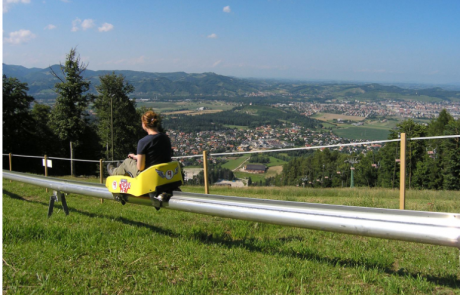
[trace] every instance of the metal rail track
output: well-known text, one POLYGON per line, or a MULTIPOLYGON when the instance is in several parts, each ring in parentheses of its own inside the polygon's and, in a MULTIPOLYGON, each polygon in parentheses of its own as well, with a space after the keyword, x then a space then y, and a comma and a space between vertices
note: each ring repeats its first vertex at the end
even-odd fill
MULTIPOLYGON (((265 223, 357 235, 414 242, 460 248, 460 213, 446 213, 373 208, 281 201, 262 199, 179 192, 174 192, 174 196, 167 202, 163 203, 163 208, 189 212, 265 223)), ((3 170, 3 178, 49 188, 61 192, 85 195, 105 199, 116 200, 104 185, 64 180, 3 170)), ((150 198, 128 196, 126 202, 142 205, 153 206, 150 198)))

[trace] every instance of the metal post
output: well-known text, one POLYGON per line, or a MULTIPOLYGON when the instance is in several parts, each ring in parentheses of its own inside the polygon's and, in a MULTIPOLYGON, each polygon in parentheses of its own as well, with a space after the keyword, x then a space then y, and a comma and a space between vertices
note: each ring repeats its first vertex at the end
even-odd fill
MULTIPOLYGON (((44 159, 45 173, 45 177, 48 177, 48 173, 47 160, 47 155, 44 155, 44 159)), ((48 188, 46 188, 46 192, 48 192, 48 188)))
POLYGON ((205 190, 205 194, 209 194, 208 174, 207 156, 207 151, 203 151, 203 156, 204 174, 204 180, 205 190))
POLYGON ((351 167, 350 166, 351 172, 351 181, 350 188, 353 188, 354 186, 354 164, 360 163, 359 162, 359 161, 357 157, 354 158, 347 160, 344 161, 350 163, 351 167))
POLYGON ((354 168, 355 167, 351 166, 351 181, 350 188, 353 188, 354 186, 354 168))
MULTIPOLYGON (((100 159, 100 183, 103 184, 103 161, 104 160, 100 159)), ((101 204, 103 203, 103 199, 101 197, 100 202, 101 200, 101 204)))
POLYGON ((406 135, 405 133, 401 133, 400 150, 400 210, 404 210, 405 208, 405 195, 406 189, 405 191, 406 184, 405 186, 406 176, 406 135))

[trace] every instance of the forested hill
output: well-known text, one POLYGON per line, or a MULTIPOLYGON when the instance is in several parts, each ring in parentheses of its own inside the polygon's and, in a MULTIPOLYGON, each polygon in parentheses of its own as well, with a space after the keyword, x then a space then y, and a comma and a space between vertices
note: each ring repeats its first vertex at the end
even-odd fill
MULTIPOLYGON (((382 100, 413 100, 439 102, 444 101, 460 101, 460 86, 451 88, 456 90, 446 90, 442 88, 430 86, 415 88, 410 85, 406 88, 389 85, 357 83, 320 83, 316 82, 243 79, 210 73, 199 73, 195 74, 182 72, 166 73, 157 73, 125 70, 111 71, 95 71, 87 69, 82 76, 91 82, 90 91, 96 95, 95 86, 100 84, 99 76, 113 73, 123 75, 126 79, 135 89, 131 96, 138 98, 152 98, 156 96, 160 98, 177 97, 204 97, 209 96, 238 97, 256 94, 258 98, 276 98, 285 97, 290 99, 301 100, 309 99, 319 101, 324 101, 332 99, 371 101, 382 100)), ((49 68, 42 69, 38 68, 26 68, 22 66, 3 64, 3 73, 9 77, 14 77, 28 84, 29 90, 28 94, 37 99, 55 98, 54 86, 57 81, 51 74, 49 68)), ((56 73, 60 73, 59 65, 50 66, 56 73)))
MULTIPOLYGON (((136 71, 123 70, 117 71, 95 71, 87 69, 82 76, 91 82, 91 92, 95 93, 95 86, 100 84, 99 76, 113 73, 123 75, 135 88, 134 96, 138 97, 160 95, 180 96, 207 95, 212 96, 216 95, 223 96, 238 96, 250 92, 258 91, 256 87, 252 86, 248 81, 231 77, 219 75, 212 73, 190 74, 184 72, 164 73, 155 73, 136 71)), ((36 68, 29 69, 22 66, 10 65, 3 64, 3 74, 9 77, 13 77, 17 78, 22 82, 28 83, 29 91, 29 95, 33 96, 37 99, 54 97, 54 85, 59 81, 51 75, 49 68, 42 69, 36 68)), ((57 74, 61 73, 59 65, 50 66, 57 74)))

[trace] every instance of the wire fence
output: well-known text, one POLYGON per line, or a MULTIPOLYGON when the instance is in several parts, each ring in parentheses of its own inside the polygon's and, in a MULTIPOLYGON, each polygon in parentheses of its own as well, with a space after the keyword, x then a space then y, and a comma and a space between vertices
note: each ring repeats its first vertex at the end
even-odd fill
MULTIPOLYGON (((293 151, 310 150, 322 149, 327 148, 337 148, 351 146, 370 145, 382 143, 397 142, 402 141, 399 137, 398 139, 357 142, 350 143, 315 146, 292 148, 277 149, 257 150, 237 152, 213 153, 209 153, 210 156, 223 156, 232 155, 255 154, 262 153, 285 152, 293 151)), ((112 163, 122 161, 120 160, 106 160, 102 159, 98 160, 78 159, 72 158, 52 157, 42 156, 37 156, 14 154, 3 154, 3 156, 10 156, 10 170, 11 168, 11 157, 36 158, 41 159, 56 160, 72 161, 81 162, 85 162, 101 164, 100 170, 101 176, 103 172, 102 164, 106 163, 112 163)), ((460 138, 460 135, 446 135, 442 136, 418 137, 410 138, 406 139, 411 141, 418 140, 447 139, 448 138, 460 138)), ((188 155, 171 157, 174 159, 197 158, 202 158, 204 157, 201 153, 196 155, 188 155)))
MULTIPOLYGON (((257 150, 242 152, 218 153, 209 153, 210 156, 240 155, 245 154, 294 151, 305 150, 310 150, 328 148, 352 146, 375 144, 379 143, 400 142, 400 167, 401 171, 400 176, 400 187, 399 191, 400 197, 400 209, 405 210, 406 178, 406 142, 409 140, 427 140, 453 138, 460 138, 460 135, 433 136, 431 137, 421 137, 407 138, 405 133, 401 133, 398 139, 362 142, 328 145, 293 148, 265 150, 257 150)), ((43 160, 45 176, 48 176, 48 165, 47 161, 52 159, 57 160, 74 161, 95 163, 99 163, 99 171, 100 183, 103 184, 103 163, 108 163, 119 162, 117 161, 110 161, 101 159, 99 160, 76 159, 44 156, 45 157, 13 154, 3 154, 3 156, 9 156, 9 166, 12 171, 12 157, 38 158, 43 160)), ((173 157, 175 159, 203 157, 204 175, 204 182, 205 194, 209 194, 207 159, 208 152, 203 150, 203 155, 197 155, 173 157)))

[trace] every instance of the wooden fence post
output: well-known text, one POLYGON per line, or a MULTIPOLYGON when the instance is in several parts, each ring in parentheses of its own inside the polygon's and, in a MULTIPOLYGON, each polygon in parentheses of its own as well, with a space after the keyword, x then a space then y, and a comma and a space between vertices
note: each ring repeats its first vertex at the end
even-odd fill
POLYGON ((208 174, 207 156, 207 151, 203 151, 203 156, 204 174, 204 180, 205 190, 205 194, 209 194, 208 174))
MULTIPOLYGON (((47 160, 47 155, 44 155, 44 159, 45 173, 45 177, 48 177, 48 173, 47 160)), ((48 188, 46 188, 46 192, 48 192, 48 188)))
POLYGON ((406 133, 401 133, 400 150, 400 209, 403 210, 405 209, 405 204, 406 182, 406 133))
MULTIPOLYGON (((100 183, 103 184, 103 161, 104 160, 100 159, 100 183)), ((103 199, 101 197, 100 202, 101 200, 101 204, 103 203, 103 199)))
MULTIPOLYGON (((12 155, 13 154, 9 153, 9 170, 12 171, 12 155)), ((10 184, 12 182, 10 179, 10 184)))

